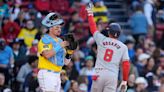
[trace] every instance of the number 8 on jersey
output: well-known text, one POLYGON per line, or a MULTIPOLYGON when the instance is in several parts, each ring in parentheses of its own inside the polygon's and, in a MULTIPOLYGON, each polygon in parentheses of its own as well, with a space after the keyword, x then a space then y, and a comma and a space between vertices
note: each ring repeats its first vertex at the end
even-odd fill
POLYGON ((104 60, 107 62, 110 62, 112 59, 113 54, 113 50, 109 49, 106 49, 104 56, 104 60))

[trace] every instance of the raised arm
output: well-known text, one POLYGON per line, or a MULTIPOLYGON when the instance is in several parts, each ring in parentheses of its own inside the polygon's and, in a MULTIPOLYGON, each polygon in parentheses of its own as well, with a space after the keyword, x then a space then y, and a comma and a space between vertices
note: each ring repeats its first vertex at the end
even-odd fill
POLYGON ((94 20, 94 16, 93 18, 94 15, 93 14, 92 7, 88 7, 86 8, 87 12, 88 19, 90 31, 92 34, 93 35, 97 30, 96 24, 94 20))

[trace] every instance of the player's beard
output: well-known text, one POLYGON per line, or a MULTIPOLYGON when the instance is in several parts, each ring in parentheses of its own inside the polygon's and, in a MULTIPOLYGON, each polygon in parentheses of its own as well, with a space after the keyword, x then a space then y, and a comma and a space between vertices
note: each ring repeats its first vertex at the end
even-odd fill
POLYGON ((59 28, 55 28, 53 31, 53 35, 56 36, 60 36, 61 32, 61 29, 59 28))
POLYGON ((55 34, 56 36, 60 36, 61 32, 61 28, 60 30, 56 30, 55 34))
POLYGON ((56 36, 60 36, 61 32, 61 27, 59 26, 54 26, 49 29, 50 30, 50 34, 56 37, 56 36))

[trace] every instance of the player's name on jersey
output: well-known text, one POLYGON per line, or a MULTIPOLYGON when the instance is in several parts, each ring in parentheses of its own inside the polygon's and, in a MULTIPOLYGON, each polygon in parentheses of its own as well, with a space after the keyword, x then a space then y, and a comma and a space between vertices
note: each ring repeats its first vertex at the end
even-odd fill
POLYGON ((106 42, 103 42, 104 47, 105 46, 110 45, 116 47, 118 49, 120 49, 120 47, 117 43, 105 41, 106 42))

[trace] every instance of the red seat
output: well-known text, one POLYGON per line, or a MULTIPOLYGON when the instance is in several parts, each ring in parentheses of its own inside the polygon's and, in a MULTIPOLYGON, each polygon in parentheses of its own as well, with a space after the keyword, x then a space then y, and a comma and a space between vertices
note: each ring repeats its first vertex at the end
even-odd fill
POLYGON ((35 0, 35 4, 36 8, 40 11, 46 11, 50 10, 50 0, 35 0))
POLYGON ((68 0, 50 0, 51 4, 50 2, 50 10, 52 11, 56 11, 60 13, 64 13, 69 11, 69 4, 68 0))

